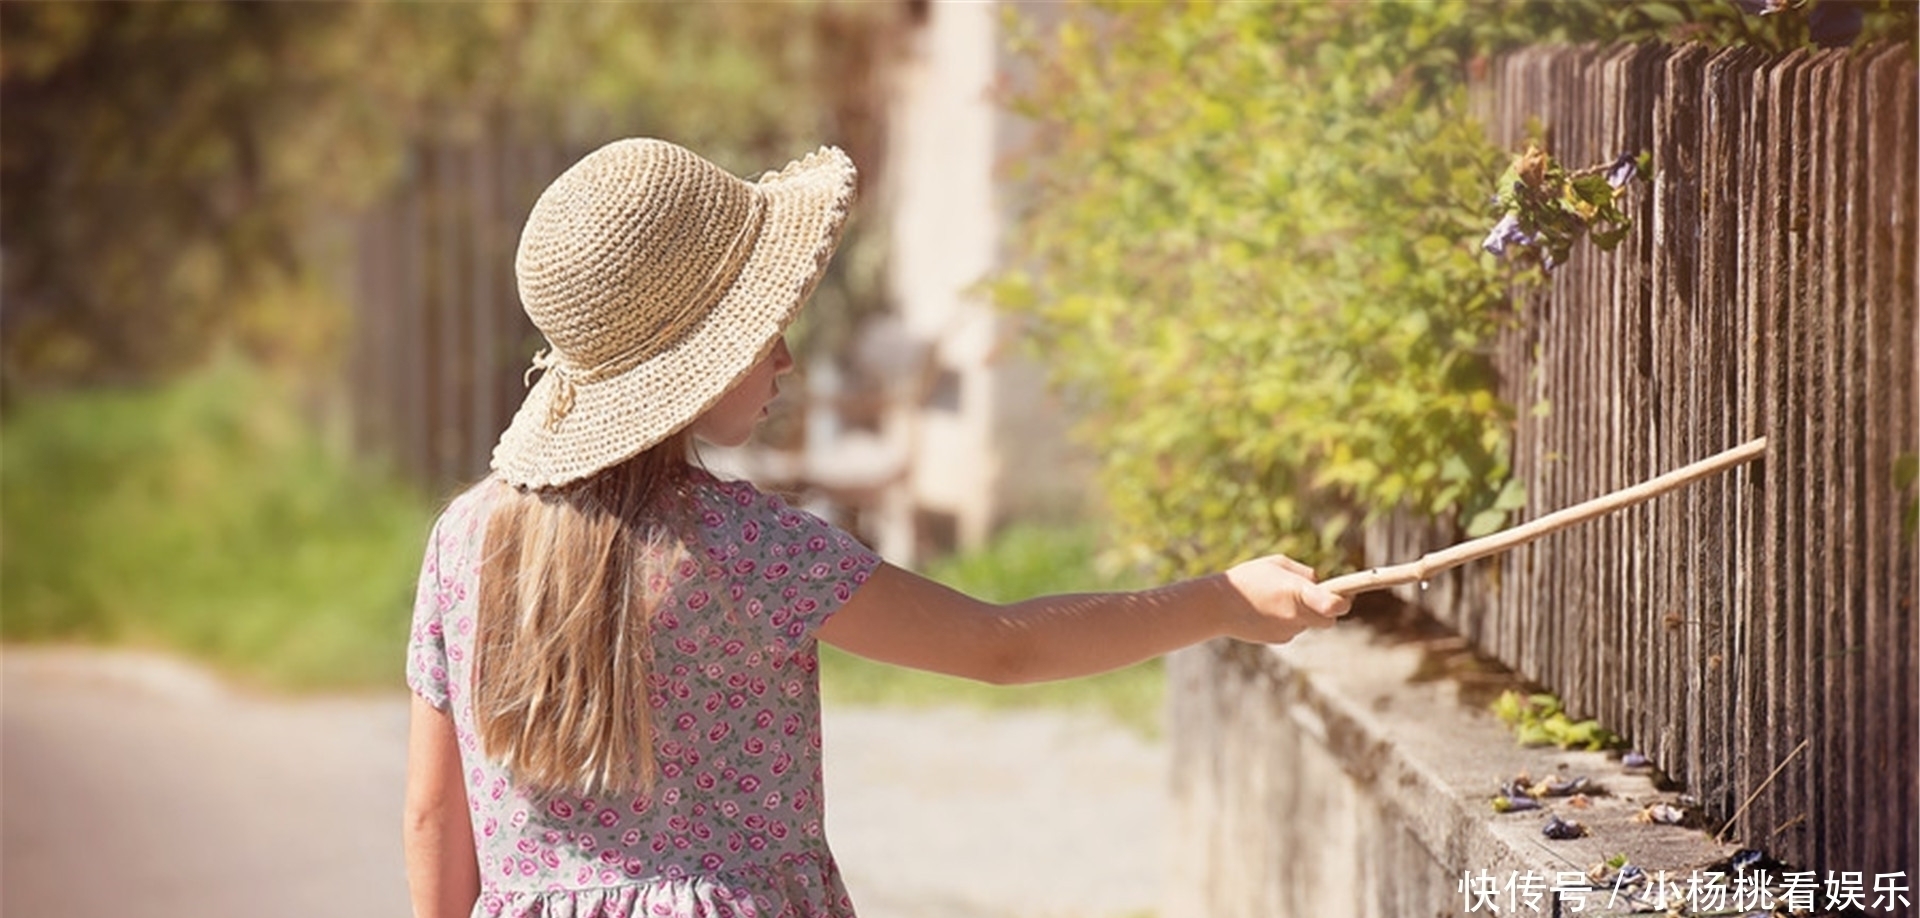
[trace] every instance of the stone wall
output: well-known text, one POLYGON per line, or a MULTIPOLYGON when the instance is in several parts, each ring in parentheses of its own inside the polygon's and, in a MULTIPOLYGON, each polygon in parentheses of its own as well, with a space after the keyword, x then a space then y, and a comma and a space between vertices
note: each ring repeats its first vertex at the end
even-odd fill
MULTIPOLYGON (((1443 637, 1434 642, 1400 641, 1352 620, 1279 649, 1221 642, 1181 652, 1170 661, 1173 824, 1165 918, 1284 918, 1333 915, 1396 918, 1469 913, 1462 874, 1485 872, 1500 882, 1532 873, 1550 886, 1560 872, 1581 871, 1623 851, 1644 870, 1683 874, 1732 854, 1699 830, 1637 823, 1632 817, 1650 802, 1674 800, 1646 774, 1630 773, 1612 754, 1519 747, 1478 696, 1469 696, 1453 678, 1427 679, 1438 646, 1458 646, 1443 637), (1501 782, 1525 771, 1536 779, 1556 774, 1587 776, 1607 793, 1579 811, 1559 802, 1538 812, 1495 814, 1488 802, 1501 782), (1588 826, 1588 838, 1549 841, 1539 832, 1550 811, 1588 826)), ((1589 914, 1604 914, 1605 890, 1577 894, 1589 914)), ((1539 914, 1552 914, 1551 896, 1541 900, 1539 914)))

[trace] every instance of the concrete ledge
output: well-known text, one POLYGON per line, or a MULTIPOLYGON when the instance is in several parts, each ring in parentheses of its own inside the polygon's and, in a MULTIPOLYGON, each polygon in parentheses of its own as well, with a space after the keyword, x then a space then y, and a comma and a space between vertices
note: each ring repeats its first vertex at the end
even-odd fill
MULTIPOLYGON (((1521 747, 1478 698, 1467 704, 1458 681, 1421 679, 1428 652, 1420 643, 1394 643, 1366 624, 1351 622, 1278 648, 1221 642, 1178 653, 1170 662, 1173 825, 1166 918, 1275 918, 1337 914, 1394 918, 1494 913, 1462 890, 1463 875, 1487 873, 1502 915, 1555 914, 1555 882, 1621 854, 1651 875, 1665 870, 1682 886, 1692 871, 1729 858, 1734 846, 1716 846, 1704 831, 1633 821, 1646 805, 1676 798, 1608 754, 1521 747), (1558 774, 1586 777, 1601 790, 1584 810, 1552 798, 1542 810, 1496 814, 1489 804, 1501 783, 1523 772, 1537 780, 1558 774), (1550 814, 1577 820, 1589 830, 1585 838, 1552 841, 1540 833, 1550 814), (1508 896, 1529 877, 1541 878, 1538 903, 1508 896)), ((1561 896, 1560 915, 1626 912, 1626 902, 1603 889, 1561 896)))

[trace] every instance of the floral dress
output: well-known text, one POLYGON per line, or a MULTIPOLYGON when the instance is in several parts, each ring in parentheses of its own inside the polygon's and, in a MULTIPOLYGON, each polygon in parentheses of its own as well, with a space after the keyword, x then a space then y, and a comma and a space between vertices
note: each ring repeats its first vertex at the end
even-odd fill
POLYGON ((867 579, 879 559, 851 536, 750 486, 696 472, 693 489, 706 540, 680 563, 652 623, 653 658, 649 687, 659 776, 648 793, 621 796, 538 796, 524 791, 481 752, 469 698, 480 552, 492 483, 472 489, 453 501, 434 526, 421 577, 409 648, 408 683, 425 701, 452 715, 458 737, 482 883, 474 915, 563 918, 774 916, 852 916, 852 906, 824 837, 818 659, 813 633, 867 579))

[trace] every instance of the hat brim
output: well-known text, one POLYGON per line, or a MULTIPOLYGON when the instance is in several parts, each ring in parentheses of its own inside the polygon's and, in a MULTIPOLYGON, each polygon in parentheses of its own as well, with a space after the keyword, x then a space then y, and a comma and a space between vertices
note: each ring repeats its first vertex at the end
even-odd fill
POLYGON ((692 423, 723 397, 750 369, 798 314, 832 259, 855 194, 855 169, 848 156, 828 146, 762 178, 751 186, 766 208, 763 229, 736 279, 703 321, 673 345, 627 372, 599 380, 572 383, 572 403, 554 425, 547 422, 562 385, 557 374, 545 373, 537 380, 493 451, 492 469, 512 485, 534 488, 560 487, 630 459, 692 423))

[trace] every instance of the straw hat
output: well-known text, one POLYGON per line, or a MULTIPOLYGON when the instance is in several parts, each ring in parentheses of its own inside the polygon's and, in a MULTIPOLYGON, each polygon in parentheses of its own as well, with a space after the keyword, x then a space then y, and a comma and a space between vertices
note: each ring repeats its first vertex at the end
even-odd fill
POLYGON ((493 452, 492 467, 511 484, 536 488, 565 485, 630 458, 694 421, 746 374, 800 310, 834 252, 855 189, 855 167, 840 149, 823 148, 753 182, 741 180, 684 148, 657 139, 626 139, 607 144, 568 169, 537 199, 521 236, 515 266, 522 306, 550 346, 536 355, 529 373, 543 371, 493 452))

